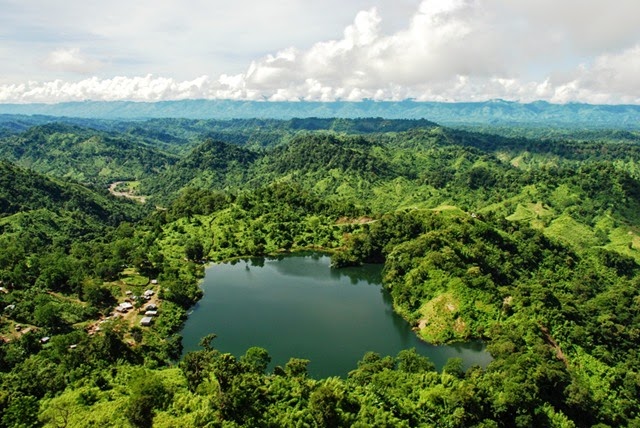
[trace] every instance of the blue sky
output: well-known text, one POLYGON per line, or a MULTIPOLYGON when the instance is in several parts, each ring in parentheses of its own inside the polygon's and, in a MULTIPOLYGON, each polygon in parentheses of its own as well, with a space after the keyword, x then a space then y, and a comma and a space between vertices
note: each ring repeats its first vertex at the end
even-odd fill
POLYGON ((423 0, 273 0, 184 0, 180 1, 112 0, 108 2, 93 0, 0 0, 0 103, 51 102, 86 100, 128 100, 149 101, 192 98, 211 98, 269 100, 397 100, 409 98, 432 101, 478 101, 495 98, 524 101, 545 100, 554 102, 625 103, 640 104, 640 3, 636 0, 423 0))

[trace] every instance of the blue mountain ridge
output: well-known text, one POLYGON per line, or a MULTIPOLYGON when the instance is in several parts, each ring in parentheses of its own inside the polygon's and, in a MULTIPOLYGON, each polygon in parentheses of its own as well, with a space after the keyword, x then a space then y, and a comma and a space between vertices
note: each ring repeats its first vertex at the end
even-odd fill
POLYGON ((428 119, 444 125, 493 125, 550 126, 596 128, 640 129, 640 105, 598 105, 574 103, 564 104, 554 104, 543 101, 524 103, 501 100, 493 100, 481 102, 421 102, 412 100, 396 101, 378 101, 368 100, 356 102, 341 101, 329 102, 296 101, 284 102, 220 100, 207 100, 206 99, 150 102, 116 101, 90 101, 49 104, 0 104, 0 115, 37 115, 99 119, 121 119, 130 120, 159 118, 218 119, 244 119, 248 118, 285 119, 308 117, 326 118, 331 117, 351 118, 376 117, 391 119, 428 119))

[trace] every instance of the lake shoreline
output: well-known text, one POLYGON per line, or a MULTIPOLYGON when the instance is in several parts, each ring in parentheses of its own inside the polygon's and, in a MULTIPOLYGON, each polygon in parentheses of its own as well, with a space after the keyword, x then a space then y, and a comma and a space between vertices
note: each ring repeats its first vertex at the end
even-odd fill
MULTIPOLYGON (((335 353, 344 353, 352 370, 367 351, 393 356, 402 349, 416 348, 425 356, 433 357, 436 364, 442 366, 449 357, 462 356, 468 363, 471 354, 481 352, 480 365, 486 365, 491 359, 486 352, 484 342, 475 340, 452 342, 448 344, 435 344, 424 341, 411 329, 411 325, 394 310, 390 296, 381 283, 381 265, 359 268, 330 268, 330 252, 308 250, 253 257, 235 257, 222 261, 213 261, 207 264, 205 276, 199 284, 204 296, 191 309, 182 330, 184 354, 193 350, 200 338, 211 333, 217 334, 218 349, 241 356, 250 346, 263 347, 275 355, 310 359, 312 367, 330 363, 335 353), (254 282, 257 276, 272 276, 272 283, 260 285, 254 282), (253 298, 267 291, 276 293, 256 303, 253 298), (213 285, 210 268, 220 266, 215 275, 217 288, 211 289, 213 285), (307 273, 322 285, 305 284, 307 273), (316 356, 304 353, 315 346, 321 347, 316 356), (293 274, 293 278, 276 276, 283 270, 293 274), (220 313, 228 310, 229 305, 236 305, 226 318, 220 313), (327 297, 323 292, 339 292, 339 296, 327 297), (321 330, 323 323, 329 323, 326 331, 321 330), (310 313, 317 318, 303 320, 310 313), (295 289, 302 282, 303 291, 295 289), (367 297, 356 297, 362 291, 367 297), (264 308, 274 304, 276 309, 264 308), (343 285, 332 285, 339 280, 343 285), (291 346, 285 343, 291 337, 291 346), (358 343, 359 349, 350 349, 358 343), (247 316, 238 317, 239 312, 247 316), (230 336, 241 336, 230 340, 230 336), (303 305, 313 302, 311 306, 303 305)), ((347 375, 339 372, 316 373, 321 376, 347 375)))
MULTIPOLYGON (((309 247, 298 248, 292 251, 281 251, 268 253, 264 255, 242 256, 235 256, 219 259, 221 260, 208 260, 202 264, 205 269, 214 264, 232 263, 242 261, 258 258, 264 258, 295 257, 299 255, 317 253, 331 257, 338 250, 329 248, 317 246, 307 246, 309 247)), ((471 336, 467 338, 455 338, 445 341, 429 341, 420 336, 420 327, 407 318, 402 312, 397 310, 396 304, 392 301, 392 306, 394 313, 401 317, 411 328, 417 339, 426 344, 437 346, 452 346, 460 343, 481 342, 486 346, 489 340, 486 336, 480 337, 471 336)), ((362 266, 363 265, 353 266, 341 266, 337 267, 331 264, 329 268, 337 270, 362 266)), ((202 289, 201 285, 204 279, 204 275, 199 281, 199 287, 202 289)), ((381 278, 380 286, 386 290, 384 283, 381 278)))

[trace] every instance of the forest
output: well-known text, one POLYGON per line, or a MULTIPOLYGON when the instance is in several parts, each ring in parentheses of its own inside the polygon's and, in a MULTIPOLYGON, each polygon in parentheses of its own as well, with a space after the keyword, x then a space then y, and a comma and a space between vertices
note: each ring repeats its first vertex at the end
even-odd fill
POLYGON ((588 129, 520 126, 446 127, 425 119, 337 118, 204 120, 194 119, 106 120, 4 116, 0 120, 0 427, 283 427, 417 427, 640 427, 640 133, 624 128, 588 129), (485 367, 464 368, 461 359, 451 358, 442 369, 410 348, 391 356, 367 352, 345 377, 314 378, 307 373, 308 361, 293 355, 286 364, 270 369, 269 350, 252 346, 240 357, 216 350, 215 334, 201 338, 200 350, 182 355, 180 328, 203 293, 199 286, 206 263, 303 251, 321 251, 331 255, 332 269, 369 263, 383 263, 383 287, 391 297, 394 310, 428 343, 482 340, 494 359, 485 367))

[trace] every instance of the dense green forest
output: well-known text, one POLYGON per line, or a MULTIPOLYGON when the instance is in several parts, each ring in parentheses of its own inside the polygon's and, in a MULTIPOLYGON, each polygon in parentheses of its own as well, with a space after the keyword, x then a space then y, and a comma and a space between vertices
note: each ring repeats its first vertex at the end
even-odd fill
POLYGON ((453 129, 425 120, 352 119, 228 120, 157 119, 142 121, 58 119, 24 116, 2 116, 0 126, 0 427, 159 426, 276 426, 573 427, 640 426, 640 179, 638 134, 629 131, 520 128, 453 129), (390 357, 367 352, 345 378, 314 379, 307 374, 307 362, 292 354, 289 362, 268 371, 269 351, 255 346, 239 357, 217 351, 214 336, 203 337, 200 350, 181 357, 180 327, 202 293, 198 286, 206 262, 310 250, 329 252, 335 269, 367 262, 384 263, 383 282, 397 311, 422 339, 434 343, 482 339, 494 359, 488 366, 463 369, 462 360, 452 358, 441 370, 411 349, 390 357), (151 326, 139 326, 150 304, 160 309, 151 326))

